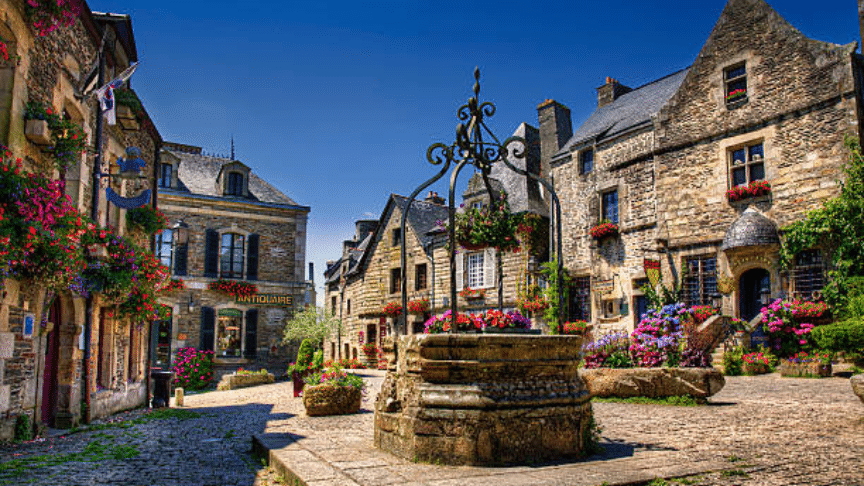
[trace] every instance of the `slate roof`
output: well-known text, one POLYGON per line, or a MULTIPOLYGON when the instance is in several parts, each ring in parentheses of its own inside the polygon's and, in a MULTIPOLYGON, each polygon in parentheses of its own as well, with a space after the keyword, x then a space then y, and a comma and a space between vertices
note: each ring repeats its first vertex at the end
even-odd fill
POLYGON ((178 174, 178 188, 160 188, 160 192, 173 193, 187 193, 204 196, 216 197, 227 200, 252 201, 281 205, 298 206, 296 202, 254 173, 250 170, 248 185, 250 198, 223 195, 217 191, 216 181, 222 167, 226 164, 236 163, 232 159, 165 149, 172 155, 181 160, 177 168, 178 174))
POLYGON ((780 240, 776 224, 756 210, 751 207, 746 209, 740 217, 731 224, 724 237, 721 249, 725 251, 731 249, 756 246, 771 245, 780 245, 780 240))
MULTIPOLYGON (((435 237, 429 233, 438 226, 438 221, 442 221, 448 219, 448 207, 420 200, 415 200, 412 205, 407 218, 407 222, 418 236, 423 247, 435 237)), ((400 195, 392 194, 390 198, 399 206, 400 210, 404 210, 408 202, 408 198, 400 195)))
MULTIPOLYGON (((509 168, 503 163, 499 162, 492 167, 490 176, 500 182, 507 194, 511 210, 515 213, 532 212, 544 216, 548 216, 548 208, 541 195, 539 183, 535 181, 531 181, 525 176, 520 175, 509 168)), ((509 163, 522 170, 526 170, 526 165, 530 168, 532 173, 540 173, 540 142, 539 131, 534 127, 523 122, 512 135, 526 139, 525 158, 508 157, 509 163)))
POLYGON ((556 156, 569 153, 575 148, 596 137, 599 140, 613 136, 650 121, 651 119, 675 93, 685 78, 689 68, 679 71, 642 86, 622 95, 611 103, 598 109, 575 131, 573 135, 556 156))

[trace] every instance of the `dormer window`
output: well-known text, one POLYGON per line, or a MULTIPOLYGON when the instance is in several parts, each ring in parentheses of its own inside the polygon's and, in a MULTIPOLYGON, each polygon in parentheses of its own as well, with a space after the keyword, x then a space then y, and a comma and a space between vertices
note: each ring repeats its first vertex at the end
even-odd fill
POLYGON ((162 162, 161 167, 159 183, 159 187, 166 188, 172 188, 173 168, 173 164, 163 163, 162 162))
POLYGON ((226 191, 226 195, 241 196, 243 195, 243 185, 244 179, 242 174, 238 172, 229 172, 228 175, 227 186, 226 191))
POLYGON ((748 99, 747 86, 747 78, 746 65, 743 63, 724 69, 724 95, 727 106, 736 106, 744 102, 748 99))

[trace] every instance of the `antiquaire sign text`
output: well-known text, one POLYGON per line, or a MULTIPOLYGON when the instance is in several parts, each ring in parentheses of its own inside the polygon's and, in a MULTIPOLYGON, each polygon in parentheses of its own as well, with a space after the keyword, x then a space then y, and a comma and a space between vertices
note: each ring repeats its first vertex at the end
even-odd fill
POLYGON ((235 299, 237 303, 262 305, 279 306, 291 306, 293 303, 293 296, 282 294, 263 294, 259 293, 251 296, 239 296, 235 299))

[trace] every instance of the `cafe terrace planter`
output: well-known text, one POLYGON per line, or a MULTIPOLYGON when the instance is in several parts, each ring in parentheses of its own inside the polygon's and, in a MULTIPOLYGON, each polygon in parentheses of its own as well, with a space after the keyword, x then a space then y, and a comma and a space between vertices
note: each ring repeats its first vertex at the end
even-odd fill
POLYGON ((351 386, 336 386, 329 384, 306 386, 303 396, 303 402, 307 415, 312 416, 318 416, 352 414, 358 412, 360 408, 362 397, 362 392, 359 388, 351 386))
POLYGON ((217 387, 217 390, 231 390, 265 384, 274 383, 275 379, 274 375, 271 373, 264 374, 258 373, 253 373, 251 374, 235 374, 223 375, 217 387))
POLYGON ((818 362, 806 363, 794 363, 787 361, 785 361, 780 364, 779 370, 782 377, 809 377, 813 378, 830 377, 832 374, 832 364, 822 364, 818 362))
POLYGON ((639 397, 660 398, 674 396, 691 396, 695 398, 707 398, 719 392, 725 384, 725 379, 719 371, 713 368, 595 368, 580 370, 580 374, 584 380, 592 396, 605 398, 610 397, 624 398, 639 397))
POLYGON ((590 396, 578 373, 578 362, 572 358, 579 355, 583 339, 578 336, 467 334, 458 333, 402 336, 393 340, 387 339, 382 347, 386 357, 388 371, 375 405, 374 439, 376 447, 409 460, 450 465, 489 465, 528 464, 583 455, 590 436, 591 410, 590 396))

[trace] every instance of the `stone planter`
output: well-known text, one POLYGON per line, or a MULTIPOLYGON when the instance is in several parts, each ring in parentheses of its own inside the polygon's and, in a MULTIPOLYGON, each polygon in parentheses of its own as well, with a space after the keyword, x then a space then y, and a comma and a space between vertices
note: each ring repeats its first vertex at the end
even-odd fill
POLYGON ((785 360, 780 366, 780 372, 782 377, 810 377, 815 378, 830 377, 832 374, 832 364, 810 363, 791 363, 785 360))
POLYGON ((533 329, 511 328, 494 328, 488 327, 483 329, 483 334, 510 334, 533 335, 537 335, 541 334, 541 329, 533 329))
POLYGON ((743 373, 746 375, 751 375, 766 374, 771 371, 768 365, 761 363, 748 363, 744 362, 742 366, 743 373))
POLYGON ((864 374, 860 374, 851 377, 850 382, 854 393, 858 396, 860 400, 864 403, 864 374))
POLYGON ((388 360, 388 371, 376 402, 374 438, 376 447, 409 460, 451 465, 489 465, 526 464, 582 455, 590 433, 591 413, 590 396, 578 373, 578 363, 574 358, 581 350, 582 338, 577 336, 504 335, 465 334, 406 335, 384 343, 383 350, 388 360))
POLYGON ((359 411, 362 397, 362 391, 358 388, 352 387, 334 386, 327 384, 308 386, 304 390, 303 402, 307 415, 312 416, 341 415, 355 413, 359 411))
POLYGON ((45 120, 31 119, 26 120, 25 133, 26 138, 31 142, 35 144, 44 146, 51 145, 52 142, 51 137, 51 132, 45 120))
POLYGON ((628 368, 624 369, 602 368, 580 370, 580 374, 585 381, 592 396, 601 397, 616 397, 620 398, 641 397, 657 398, 688 395, 697 398, 707 398, 719 392, 725 384, 725 379, 719 371, 713 368, 628 368))
POLYGON ((235 374, 223 375, 217 386, 217 390, 231 390, 265 384, 274 383, 275 379, 274 375, 271 373, 264 374, 257 373, 253 374, 243 374, 239 375, 235 374))

